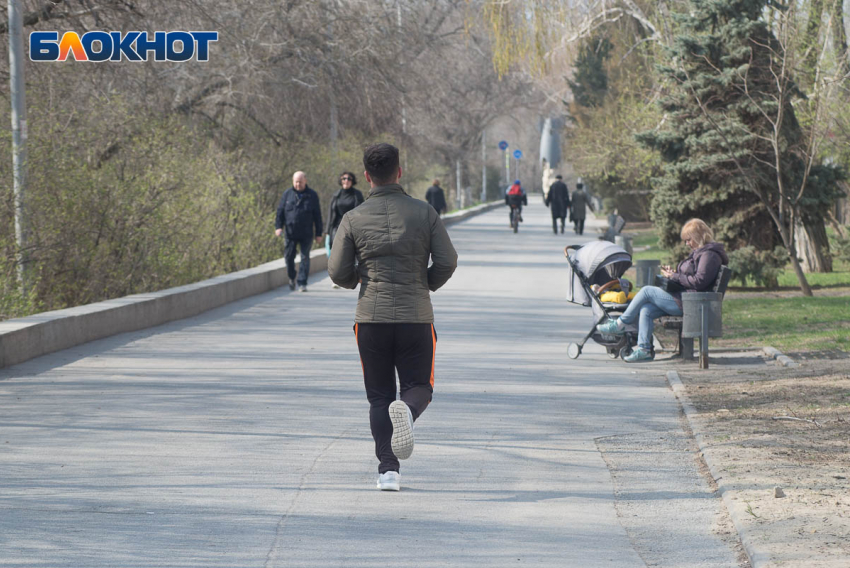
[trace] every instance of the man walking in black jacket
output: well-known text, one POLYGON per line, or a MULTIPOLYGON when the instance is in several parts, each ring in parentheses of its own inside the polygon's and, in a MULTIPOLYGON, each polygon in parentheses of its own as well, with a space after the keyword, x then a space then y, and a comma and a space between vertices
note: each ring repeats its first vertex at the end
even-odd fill
POLYGON ((544 202, 550 209, 552 217, 553 227, 553 232, 557 235, 557 220, 560 219, 561 233, 564 233, 565 220, 567 216, 567 212, 570 205, 570 200, 567 185, 563 183, 561 175, 556 175, 556 182, 551 185, 544 202))
POLYGON ((427 189, 425 197, 427 202, 437 211, 438 215, 441 215, 445 213, 447 209, 447 205, 443 189, 440 186, 440 180, 435 179, 432 186, 427 189))
POLYGON ((293 176, 293 186, 284 192, 278 204, 275 223, 275 236, 285 235, 284 255, 286 263, 290 289, 296 290, 296 273, 295 266, 296 246, 300 249, 301 261, 297 276, 297 284, 301 292, 306 292, 310 265, 310 254, 314 237, 317 242, 321 243, 323 230, 319 198, 317 193, 308 187, 305 172, 298 171, 293 176))

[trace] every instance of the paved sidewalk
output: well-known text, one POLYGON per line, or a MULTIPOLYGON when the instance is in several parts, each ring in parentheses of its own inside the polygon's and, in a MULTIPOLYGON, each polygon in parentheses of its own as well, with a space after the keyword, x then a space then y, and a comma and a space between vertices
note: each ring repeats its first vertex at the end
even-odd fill
POLYGON ((739 542, 729 533, 726 512, 700 472, 692 440, 683 433, 679 407, 661 372, 608 359, 602 348, 590 343, 577 361, 566 357, 566 344, 584 335, 591 322, 590 310, 566 303, 564 245, 594 238, 591 225, 583 238, 552 234, 548 211, 533 194, 518 235, 509 231, 507 209, 500 209, 449 228, 461 258, 455 278, 434 296, 438 339, 436 387, 433 403, 418 423, 415 455, 403 464, 401 493, 375 491, 376 467, 359 362, 352 329, 356 292, 331 289, 329 279, 312 280, 307 295, 281 290, 248 299, 188 320, 80 346, 0 371, 0 566, 102 567, 215 566, 228 567, 490 566, 739 566, 739 542))

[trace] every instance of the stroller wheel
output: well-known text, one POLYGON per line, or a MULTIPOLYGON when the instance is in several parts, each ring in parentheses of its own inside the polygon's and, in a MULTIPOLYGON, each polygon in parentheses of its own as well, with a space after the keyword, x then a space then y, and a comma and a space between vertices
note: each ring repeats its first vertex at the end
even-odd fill
POLYGON ((632 346, 628 344, 627 345, 621 348, 619 352, 619 357, 624 360, 627 356, 631 354, 632 350, 632 346))
POLYGON ((581 352, 581 346, 575 343, 569 343, 567 350, 568 356, 572 359, 576 359, 580 356, 581 352))
POLYGON ((619 356, 618 350, 614 349, 615 350, 608 350, 607 353, 610 359, 617 359, 619 356))

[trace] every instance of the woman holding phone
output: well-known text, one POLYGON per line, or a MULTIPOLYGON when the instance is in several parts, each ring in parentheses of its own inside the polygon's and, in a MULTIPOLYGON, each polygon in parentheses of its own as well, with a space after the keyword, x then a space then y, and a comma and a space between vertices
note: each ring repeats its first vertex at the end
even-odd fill
POLYGON ((728 264, 728 258, 722 244, 713 241, 713 232, 704 221, 694 218, 685 223, 680 233, 681 238, 692 250, 689 256, 678 265, 675 271, 669 265, 661 268, 662 275, 681 287, 681 291, 669 292, 655 286, 648 286, 641 288, 624 313, 616 320, 610 319, 596 327, 600 333, 619 335, 625 333, 624 328, 638 319, 638 345, 624 360, 628 362, 638 362, 653 359, 652 348, 652 335, 654 327, 654 319, 665 315, 682 316, 682 303, 681 296, 683 292, 695 291, 699 292, 709 290, 716 280, 721 266, 728 264))

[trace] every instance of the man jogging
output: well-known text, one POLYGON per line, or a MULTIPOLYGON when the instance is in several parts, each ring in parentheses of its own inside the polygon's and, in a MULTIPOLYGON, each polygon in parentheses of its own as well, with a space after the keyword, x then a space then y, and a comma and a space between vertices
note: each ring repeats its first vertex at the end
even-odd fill
POLYGON ((328 269, 331 279, 340 286, 351 289, 361 286, 356 310, 354 331, 361 359, 367 398, 370 404, 370 425, 379 464, 378 489, 396 491, 400 490, 399 459, 407 459, 413 451, 413 425, 431 401, 433 391, 436 337, 429 291, 435 291, 448 281, 457 267, 457 255, 446 230, 435 209, 427 203, 408 196, 397 182, 401 176, 398 148, 383 143, 367 147, 364 156, 365 176, 372 189, 364 203, 344 215, 333 244, 328 269), (396 370, 400 387, 400 400, 396 400, 396 370))

